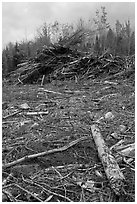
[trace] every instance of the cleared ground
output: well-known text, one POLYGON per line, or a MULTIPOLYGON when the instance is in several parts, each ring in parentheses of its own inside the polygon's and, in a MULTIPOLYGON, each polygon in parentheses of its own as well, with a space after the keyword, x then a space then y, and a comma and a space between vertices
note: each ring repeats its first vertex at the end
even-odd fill
MULTIPOLYGON (((98 121, 98 124, 106 144, 110 147, 123 139, 127 144, 134 143, 135 135, 134 125, 135 95, 134 85, 132 81, 112 80, 92 80, 84 81, 84 80, 77 83, 70 81, 63 82, 57 81, 51 84, 46 84, 42 87, 39 85, 24 85, 16 86, 3 84, 3 102, 5 102, 5 106, 3 109, 3 163, 9 163, 25 156, 42 152, 62 147, 73 141, 85 136, 91 136, 90 139, 86 139, 69 148, 65 151, 33 159, 29 161, 13 166, 9 168, 3 169, 3 178, 4 182, 3 190, 10 194, 9 198, 4 192, 4 198, 7 202, 8 200, 16 201, 48 201, 56 202, 61 201, 93 202, 97 201, 102 202, 125 202, 134 201, 135 192, 134 191, 134 161, 128 165, 122 159, 119 163, 120 168, 126 178, 126 182, 124 187, 125 191, 124 195, 119 197, 115 195, 110 187, 100 160, 99 161, 97 150, 92 137, 90 126, 98 121), (81 182, 90 181, 94 183, 92 192, 82 187, 81 182), (114 116, 112 121, 99 120, 108 112, 112 112, 114 116), (30 108, 29 110, 22 110, 19 105, 27 103, 30 108), (45 112, 45 114, 31 115, 26 115, 27 112, 45 112), (125 131, 120 130, 121 125, 125 125, 125 131), (11 115, 19 110, 22 112, 13 115, 11 115), (10 180, 6 179, 11 175, 10 180)), ((133 160, 134 155, 130 156, 133 160)))

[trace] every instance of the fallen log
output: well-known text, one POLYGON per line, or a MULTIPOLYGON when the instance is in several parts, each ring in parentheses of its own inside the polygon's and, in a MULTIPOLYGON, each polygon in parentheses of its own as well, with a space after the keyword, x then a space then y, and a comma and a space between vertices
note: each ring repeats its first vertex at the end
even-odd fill
POLYGON ((97 147, 99 157, 101 161, 103 166, 108 180, 109 180, 110 184, 110 185, 112 189, 115 193, 115 194, 119 195, 121 194, 123 190, 123 186, 125 178, 119 167, 119 166, 116 161, 111 152, 107 146, 100 132, 100 128, 99 130, 98 125, 92 125, 91 128, 92 133, 93 137, 94 140, 97 147))

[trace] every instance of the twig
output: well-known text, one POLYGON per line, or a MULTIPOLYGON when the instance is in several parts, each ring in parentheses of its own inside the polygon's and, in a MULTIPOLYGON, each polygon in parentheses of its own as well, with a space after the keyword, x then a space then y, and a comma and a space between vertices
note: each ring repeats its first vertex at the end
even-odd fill
POLYGON ((2 118, 2 119, 6 119, 10 117, 14 116, 19 113, 23 111, 21 110, 19 110, 15 112, 2 118))
POLYGON ((59 174, 61 181, 62 184, 65 192, 65 199, 66 197, 66 188, 62 180, 63 177, 59 171, 54 167, 52 168, 57 172, 55 173, 59 174))
POLYGON ((19 83, 23 84, 23 82, 18 78, 19 83))
POLYGON ((5 157, 4 161, 6 164, 7 158, 9 158, 11 153, 16 149, 12 148, 10 151, 10 153, 9 151, 5 157))
POLYGON ((25 189, 19 185, 15 183, 12 185, 14 185, 24 191, 28 194, 29 194, 37 200, 37 201, 42 202, 44 202, 42 200, 35 195, 29 191, 25 189))
POLYGON ((46 115, 50 112, 46 111, 44 112, 27 112, 25 113, 24 111, 23 115, 31 116, 40 115, 46 115))
POLYGON ((54 195, 58 197, 60 197, 68 201, 68 202, 72 202, 72 200, 67 197, 64 196, 60 194, 54 192, 48 189, 47 189, 36 182, 33 181, 29 179, 25 179, 23 180, 30 184, 31 183, 33 185, 35 185, 43 189, 44 191, 49 193, 50 194, 54 195))
MULTIPOLYGON (((83 167, 83 164, 68 164, 70 165, 60 166, 56 166, 56 169, 65 169, 70 170, 68 169, 72 170, 70 169, 75 169, 83 167)), ((45 173, 54 169, 51 167, 48 168, 44 170, 45 173)), ((87 167, 88 169, 89 165, 84 165, 86 169, 87 167)))
POLYGON ((13 186, 13 183, 10 183, 10 184, 2 186, 2 188, 3 190, 7 188, 9 188, 13 186))
POLYGON ((2 202, 7 202, 8 198, 11 202, 17 202, 17 200, 13 197, 11 193, 6 190, 2 190, 3 194, 2 202), (5 195, 7 196, 4 196, 5 195))
POLYGON ((47 151, 35 154, 29 155, 28 155, 17 160, 10 163, 5 164, 4 163, 3 168, 8 168, 20 163, 27 161, 31 159, 33 159, 39 157, 45 156, 51 154, 57 153, 60 152, 65 151, 69 148, 75 145, 81 141, 91 138, 88 136, 87 137, 83 137, 71 142, 65 146, 64 146, 60 148, 47 151))
POLYGON ((2 126, 3 124, 12 123, 18 123, 18 121, 4 121, 3 123, 2 121, 2 126))
POLYGON ((55 181, 59 181, 65 179, 71 175, 72 173, 73 175, 73 171, 67 174, 68 175, 63 176, 60 178, 55 181))
POLYGON ((12 186, 15 186, 24 191, 28 194, 35 198, 37 200, 41 202, 44 202, 42 200, 29 191, 25 189, 19 185, 15 183, 13 183, 9 185, 3 187, 3 189, 5 189, 12 186))
POLYGON ((8 174, 7 172, 3 172, 3 174, 7 175, 7 178, 3 180, 2 184, 3 188, 3 189, 9 186, 9 188, 11 184, 6 185, 8 181, 14 181, 12 180, 17 181, 17 179, 18 178, 14 177, 13 173, 8 174))
POLYGON ((51 195, 45 200, 43 201, 45 202, 49 202, 53 197, 53 195, 51 195))
POLYGON ((6 185, 8 181, 12 178, 13 178, 13 176, 11 172, 10 174, 8 174, 7 178, 3 180, 2 185, 6 185))
POLYGON ((84 190, 81 186, 81 190, 80 201, 78 202, 86 202, 84 191, 84 190))
MULTIPOLYGON (((41 90, 48 93, 58 94, 62 95, 62 93, 49 90, 45 89, 41 90)), ((41 88, 40 87, 40 89, 41 89, 41 88)))
POLYGON ((45 75, 43 75, 41 83, 41 85, 42 87, 44 83, 45 75))
POLYGON ((95 99, 100 101, 104 99, 105 98, 115 97, 118 96, 118 93, 113 93, 115 94, 110 94, 102 96, 101 98, 100 98, 95 99))

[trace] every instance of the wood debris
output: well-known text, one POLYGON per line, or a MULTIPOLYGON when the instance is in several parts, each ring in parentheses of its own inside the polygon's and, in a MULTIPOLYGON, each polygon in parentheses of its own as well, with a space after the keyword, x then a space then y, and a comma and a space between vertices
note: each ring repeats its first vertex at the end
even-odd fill
MULTIPOLYGON (((42 87, 46 82, 50 82, 53 80, 63 80, 69 78, 75 79, 76 84, 78 80, 85 78, 90 78, 94 79, 99 77, 99 78, 104 76, 109 78, 118 77, 128 78, 134 76, 134 56, 131 56, 130 65, 131 66, 127 66, 127 62, 126 58, 115 56, 109 55, 106 51, 102 56, 98 57, 92 54, 84 54, 85 56, 77 51, 65 46, 61 45, 57 45, 53 47, 47 47, 42 50, 32 61, 32 59, 18 65, 18 69, 11 73, 10 78, 14 81, 15 85, 21 84, 32 83, 41 83, 42 87)), ((117 83, 106 82, 104 83, 108 83, 114 85, 117 83)))
POLYGON ((129 56, 128 67, 126 57, 113 56, 106 52, 100 56, 89 53, 83 53, 73 49, 70 45, 75 41, 73 37, 70 40, 51 47, 46 47, 33 58, 23 63, 18 65, 18 69, 10 74, 8 79, 3 83, 3 120, 2 124, 3 132, 2 157, 3 167, 2 171, 3 183, 3 202, 109 202, 135 202, 135 133, 134 120, 135 98, 134 81, 135 71, 134 56, 129 56))
POLYGON ((110 183, 112 188, 116 194, 120 195, 123 189, 123 186, 125 178, 122 172, 121 172, 119 167, 115 159, 109 149, 105 143, 104 139, 103 138, 97 125, 92 125, 91 128, 92 133, 96 146, 97 146, 98 154, 103 166, 107 177, 110 183))

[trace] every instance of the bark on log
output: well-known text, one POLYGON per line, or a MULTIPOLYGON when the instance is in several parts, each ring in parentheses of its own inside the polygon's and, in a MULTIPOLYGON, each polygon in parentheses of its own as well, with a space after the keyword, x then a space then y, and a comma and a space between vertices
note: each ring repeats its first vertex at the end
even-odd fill
POLYGON ((97 147, 99 157, 101 161, 105 171, 107 178, 109 181, 112 189, 115 193, 115 194, 119 195, 121 194, 123 190, 123 186, 125 178, 118 165, 115 159, 111 153, 111 152, 107 146, 100 132, 100 130, 97 125, 92 125, 91 128, 92 133, 93 137, 94 140, 97 147))

